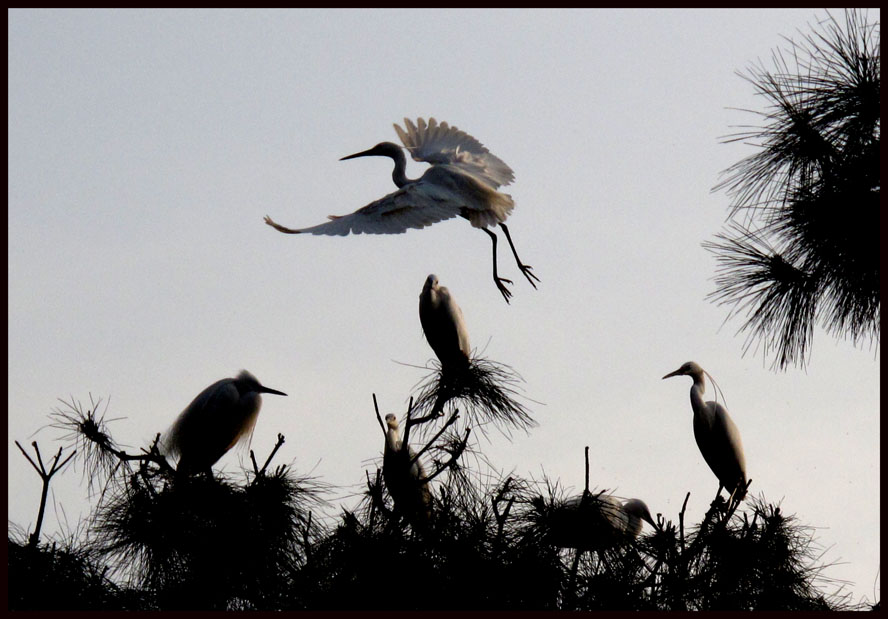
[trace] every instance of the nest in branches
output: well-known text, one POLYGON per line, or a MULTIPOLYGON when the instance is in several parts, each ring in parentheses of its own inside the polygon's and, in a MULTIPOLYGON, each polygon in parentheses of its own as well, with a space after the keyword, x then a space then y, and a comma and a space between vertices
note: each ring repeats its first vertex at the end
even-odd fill
POLYGON ((491 423, 506 436, 511 436, 511 429, 516 428, 526 431, 537 425, 525 406, 516 399, 520 396, 514 387, 524 380, 510 366, 482 358, 472 358, 464 368, 443 367, 436 362, 432 362, 433 373, 420 382, 418 395, 413 406, 415 416, 433 416, 441 415, 446 404, 453 401, 473 427, 480 427, 483 432, 486 425, 491 423))

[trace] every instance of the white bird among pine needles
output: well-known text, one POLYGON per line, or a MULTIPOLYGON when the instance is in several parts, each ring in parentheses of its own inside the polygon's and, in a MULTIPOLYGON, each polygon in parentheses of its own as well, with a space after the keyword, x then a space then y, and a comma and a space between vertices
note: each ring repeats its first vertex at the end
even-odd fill
POLYGON ((386 433, 383 463, 383 478, 395 505, 396 510, 400 511, 414 527, 425 527, 431 519, 432 502, 431 495, 423 466, 412 449, 407 445, 402 444, 398 421, 395 415, 387 414, 385 419, 388 429, 386 433))
POLYGON ((690 391, 690 398, 694 417, 693 422, 694 435, 699 449, 710 468, 719 480, 718 495, 723 487, 730 493, 728 504, 741 501, 746 495, 747 483, 745 459, 739 430, 723 405, 715 401, 704 402, 703 395, 705 388, 704 374, 712 378, 696 362, 685 362, 679 369, 664 376, 663 379, 674 376, 685 375, 694 379, 690 391))
POLYGON ((443 370, 450 372, 461 372, 467 368, 471 354, 469 337, 461 309, 455 302, 447 288, 440 285, 436 275, 430 274, 425 281, 420 297, 419 314, 421 323, 426 339, 440 361, 443 370))
POLYGON ((524 406, 514 399, 515 391, 510 387, 522 379, 509 367, 493 361, 471 356, 468 333, 462 311, 447 288, 440 286, 437 276, 432 274, 427 277, 420 295, 419 309, 420 321, 426 338, 441 363, 440 368, 422 384, 413 409, 429 415, 440 415, 448 401, 455 399, 461 402, 460 409, 484 430, 484 424, 491 420, 501 429, 511 426, 527 429, 536 424, 524 406))
POLYGON ((493 250, 493 280, 507 303, 512 293, 505 285, 513 281, 497 276, 497 235, 487 228, 499 225, 505 234, 519 269, 534 287, 539 278, 519 259, 505 221, 514 207, 512 198, 496 189, 512 182, 515 176, 509 167, 474 138, 455 127, 430 117, 428 124, 420 117, 415 125, 405 117, 406 131, 394 123, 396 132, 414 160, 432 164, 419 179, 408 179, 405 174, 406 158, 401 147, 391 142, 382 142, 370 149, 344 157, 343 160, 367 156, 387 156, 394 160, 393 180, 399 189, 345 216, 329 216, 330 221, 312 227, 293 229, 278 224, 266 215, 265 223, 284 233, 344 236, 350 234, 400 234, 411 228, 423 228, 439 221, 461 216, 490 236, 493 250))
POLYGON ((554 508, 548 521, 549 540, 558 547, 582 550, 602 550, 626 543, 638 537, 642 530, 642 520, 657 528, 646 504, 639 499, 631 499, 623 503, 611 495, 601 493, 571 498, 554 508))
POLYGON ((267 393, 286 396, 283 392, 265 387, 248 371, 242 370, 237 377, 219 380, 206 388, 185 408, 165 435, 162 443, 164 452, 169 455, 178 455, 177 472, 184 474, 202 472, 209 472, 211 466, 236 444, 250 439, 261 407, 261 393, 267 393))

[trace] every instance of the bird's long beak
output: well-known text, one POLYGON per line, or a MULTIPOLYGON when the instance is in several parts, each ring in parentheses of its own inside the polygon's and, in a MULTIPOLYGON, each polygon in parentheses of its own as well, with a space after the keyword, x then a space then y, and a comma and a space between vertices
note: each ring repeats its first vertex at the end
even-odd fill
POLYGON ((676 370, 662 377, 663 379, 675 376, 680 375, 682 374, 680 370, 676 370))
POLYGON ((363 151, 347 156, 341 158, 340 161, 345 160, 366 156, 370 156, 378 154, 375 151, 376 147, 363 151))
POLYGON ((263 393, 267 393, 279 395, 283 396, 287 396, 287 394, 283 392, 263 386, 260 386, 260 392, 263 393))

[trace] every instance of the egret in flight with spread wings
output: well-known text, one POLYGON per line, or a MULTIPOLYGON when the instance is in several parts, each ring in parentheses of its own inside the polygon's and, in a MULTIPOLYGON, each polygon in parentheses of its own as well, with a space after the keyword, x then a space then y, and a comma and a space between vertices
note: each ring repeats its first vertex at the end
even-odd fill
POLYGON ((510 385, 521 379, 509 367, 491 360, 471 356, 469 338, 462 311, 447 288, 440 285, 436 275, 430 274, 425 281, 419 300, 419 317, 425 337, 441 363, 440 370, 427 379, 416 401, 415 408, 431 415, 440 415, 446 403, 452 399, 462 400, 462 409, 468 418, 483 422, 492 421, 502 427, 517 426, 526 430, 535 423, 523 405, 514 399, 510 385))
POLYGON ((723 405, 715 401, 704 402, 703 395, 705 388, 704 374, 710 376, 696 362, 686 362, 679 369, 668 374, 662 378, 683 375, 689 376, 694 380, 689 393, 694 417, 693 426, 696 442, 705 460, 719 481, 718 495, 723 487, 730 493, 729 504, 734 500, 739 501, 745 497, 747 485, 745 460, 739 431, 723 405))
POLYGON ((309 228, 293 229, 281 226, 266 215, 265 223, 284 233, 292 234, 305 233, 341 236, 349 234, 400 234, 411 228, 421 228, 459 215, 491 237, 493 250, 493 280, 507 302, 512 292, 504 285, 513 281, 497 276, 497 235, 487 228, 499 225, 505 234, 519 269, 534 287, 539 279, 519 258, 505 221, 514 207, 512 197, 496 190, 502 185, 508 185, 514 178, 513 171, 476 139, 455 127, 430 117, 428 124, 420 117, 415 125, 405 117, 406 131, 394 123, 396 132, 414 160, 428 162, 432 166, 418 179, 412 180, 405 177, 406 157, 401 147, 391 142, 381 142, 371 149, 347 156, 342 160, 368 156, 387 156, 394 160, 393 180, 399 189, 348 215, 329 217, 330 221, 309 228))
POLYGON ((250 438, 261 406, 261 393, 267 393, 286 396, 283 392, 265 387, 248 371, 242 370, 237 377, 219 380, 206 388, 184 409, 165 436, 163 443, 165 453, 178 456, 177 472, 184 473, 209 471, 210 467, 237 443, 250 438))
POLYGON ((386 434, 383 463, 383 477, 397 509, 401 511, 411 524, 423 526, 431 519, 431 495, 423 466, 412 449, 402 443, 398 421, 395 415, 387 414, 385 418, 388 429, 386 434))
POLYGON ((631 499, 623 503, 611 495, 601 493, 587 495, 585 499, 581 496, 569 499, 553 511, 549 523, 550 539, 556 546, 581 550, 602 550, 637 538, 642 530, 642 520, 657 528, 646 504, 639 499, 631 499))

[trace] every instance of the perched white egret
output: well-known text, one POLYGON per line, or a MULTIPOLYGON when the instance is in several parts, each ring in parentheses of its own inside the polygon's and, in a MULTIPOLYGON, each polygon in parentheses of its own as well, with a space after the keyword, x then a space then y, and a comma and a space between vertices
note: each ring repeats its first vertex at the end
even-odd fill
POLYGON ((504 285, 512 281, 498 276, 496 250, 497 236, 487 228, 498 225, 503 229, 519 268, 535 289, 538 279, 532 272, 532 268, 520 262, 505 221, 514 207, 512 198, 496 189, 512 182, 515 176, 509 167, 473 137, 456 128, 430 118, 428 124, 420 117, 415 124, 405 118, 406 131, 394 123, 396 132, 414 160, 428 162, 432 166, 417 180, 406 178, 406 157, 401 147, 391 142, 382 142, 370 149, 345 157, 341 160, 367 156, 385 156, 394 159, 393 181, 399 189, 345 216, 328 216, 331 221, 311 227, 299 229, 285 228, 266 216, 265 223, 286 234, 310 233, 316 235, 379 234, 400 234, 411 228, 421 228, 459 215, 490 236, 493 247, 493 280, 507 302, 512 292, 504 285))
POLYGON ((513 391, 509 385, 521 379, 510 368, 490 360, 472 357, 468 333, 462 312, 448 289, 440 285, 436 275, 430 274, 426 279, 419 297, 419 314, 422 328, 427 340, 441 363, 441 370, 427 380, 416 401, 415 409, 438 415, 449 400, 456 398, 462 400, 464 413, 469 417, 481 422, 490 421, 527 428, 534 423, 527 411, 512 397, 513 391))
POLYGON ((704 459, 719 481, 718 494, 724 487, 730 494, 729 503, 733 500, 741 501, 746 493, 747 482, 745 460, 739 431, 723 405, 715 401, 704 402, 703 395, 705 388, 704 374, 709 375, 697 363, 690 361, 685 363, 677 370, 665 375, 662 379, 682 375, 689 376, 694 380, 689 393, 694 416, 693 425, 695 439, 704 459))
POLYGON ((468 334, 462 312, 446 287, 440 286, 436 275, 430 273, 425 282, 420 296, 419 309, 420 322, 427 340, 444 368, 456 371, 465 369, 469 362, 471 352, 468 334))
POLYGON ((402 443, 398 421, 395 415, 387 414, 385 418, 388 429, 386 435, 383 462, 383 477, 397 509, 401 511, 413 525, 427 523, 431 517, 431 495, 423 466, 412 449, 402 443))
POLYGON ((615 546, 637 538, 642 530, 642 520, 656 527, 647 505, 639 499, 631 499, 622 503, 612 495, 602 494, 590 495, 583 501, 582 495, 567 500, 553 511, 549 523, 550 539, 556 546, 581 550, 601 550, 615 546))
POLYGON ((251 435, 261 407, 261 393, 267 393, 286 396, 283 392, 265 387, 248 371, 242 370, 236 377, 219 380, 206 388, 183 410, 165 436, 163 442, 164 451, 170 455, 178 455, 177 470, 184 473, 206 471, 239 441, 247 440, 251 435))

